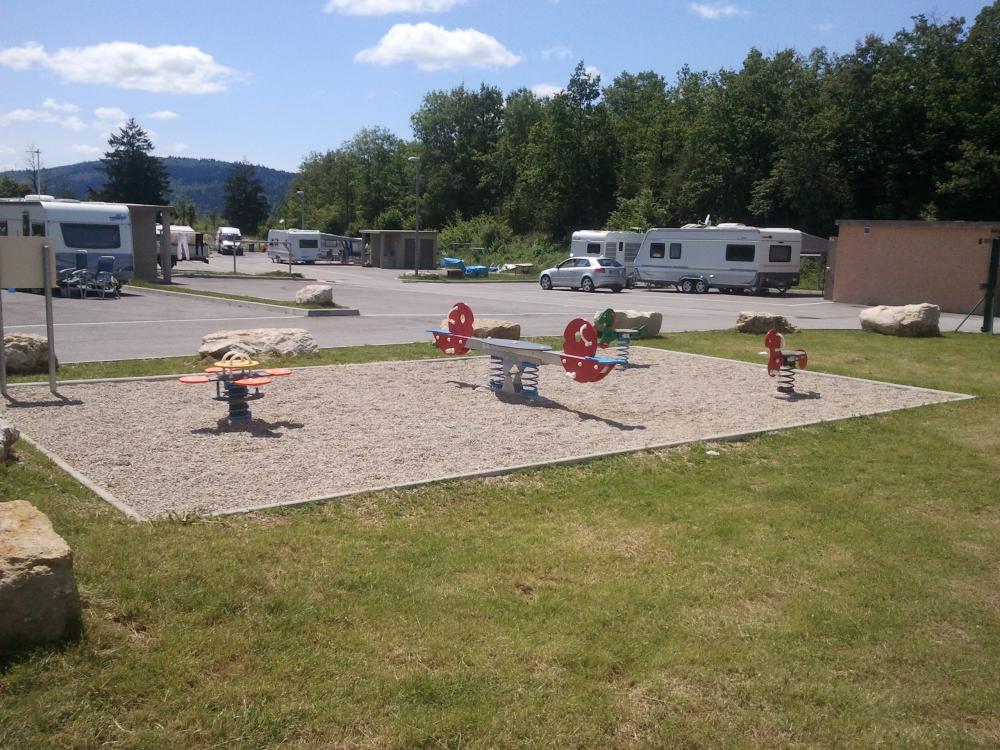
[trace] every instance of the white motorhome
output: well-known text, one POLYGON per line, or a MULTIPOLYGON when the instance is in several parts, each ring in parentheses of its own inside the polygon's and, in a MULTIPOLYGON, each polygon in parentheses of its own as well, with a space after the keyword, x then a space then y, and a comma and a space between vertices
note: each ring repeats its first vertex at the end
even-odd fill
POLYGON ((635 281, 652 287, 673 286, 685 292, 703 293, 714 287, 725 293, 754 293, 771 287, 783 293, 799 282, 802 232, 788 228, 758 228, 736 223, 723 223, 718 225, 689 224, 679 228, 652 228, 646 232, 634 262, 635 281))
POLYGON ((361 239, 320 232, 316 230, 292 229, 284 230, 272 229, 268 231, 267 244, 268 257, 275 263, 305 263, 310 264, 320 261, 350 262, 352 257, 361 258, 361 239))
POLYGON ((95 273, 100 256, 111 256, 115 258, 113 274, 121 280, 132 279, 134 272, 133 234, 130 213, 127 205, 101 202, 83 202, 71 199, 58 199, 48 195, 29 195, 22 199, 0 199, 0 236, 43 236, 51 239, 55 249, 57 271, 86 267, 95 273))
POLYGON ((239 228, 231 227, 218 227, 215 237, 216 250, 221 254, 243 255, 242 240, 241 232, 239 228))
POLYGON ((571 237, 571 256, 578 256, 601 257, 617 260, 625 266, 627 274, 632 277, 634 262, 643 239, 643 234, 637 231, 593 230, 581 230, 573 233, 571 237))

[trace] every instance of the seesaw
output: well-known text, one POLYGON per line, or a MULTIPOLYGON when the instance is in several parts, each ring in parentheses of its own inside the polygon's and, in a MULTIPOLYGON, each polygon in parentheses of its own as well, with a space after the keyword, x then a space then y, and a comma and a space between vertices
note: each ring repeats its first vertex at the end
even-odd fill
POLYGON ((558 363, 564 368, 566 375, 577 382, 585 383, 596 382, 607 376, 622 360, 595 356, 599 341, 594 325, 582 318, 573 319, 564 330, 564 351, 555 351, 547 345, 517 340, 474 337, 474 314, 466 303, 458 302, 448 313, 448 330, 428 329, 433 335, 436 345, 448 355, 461 355, 473 350, 488 354, 491 359, 491 375, 488 387, 500 392, 534 398, 538 396, 538 366, 558 363))

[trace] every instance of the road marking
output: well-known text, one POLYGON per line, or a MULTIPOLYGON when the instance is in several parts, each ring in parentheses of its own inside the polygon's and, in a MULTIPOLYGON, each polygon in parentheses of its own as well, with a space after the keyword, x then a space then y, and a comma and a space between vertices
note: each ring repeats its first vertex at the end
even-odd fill
MULTIPOLYGON (((121 325, 138 324, 187 323, 212 322, 271 320, 289 320, 290 316, 283 315, 279 316, 223 318, 171 319, 116 321, 57 323, 53 324, 58 327, 93 326, 121 325)), ((5 326, 6 329, 25 328, 45 328, 45 323, 39 324, 25 324, 5 326)))

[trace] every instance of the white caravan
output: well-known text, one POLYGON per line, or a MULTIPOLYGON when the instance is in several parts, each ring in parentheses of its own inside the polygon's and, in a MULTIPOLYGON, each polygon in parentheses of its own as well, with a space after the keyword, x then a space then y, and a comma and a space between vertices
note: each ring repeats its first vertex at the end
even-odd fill
POLYGON ((267 242, 268 257, 275 263, 305 263, 310 264, 320 261, 335 261, 343 263, 350 262, 352 257, 361 258, 361 239, 320 232, 316 230, 293 229, 283 230, 270 229, 268 233, 267 242))
POLYGON ((115 257, 113 274, 121 280, 131 279, 134 274, 134 261, 132 227, 129 209, 123 204, 96 202, 83 202, 71 199, 58 199, 48 195, 29 195, 22 199, 0 199, 0 236, 43 236, 49 238, 55 249, 57 271, 86 267, 94 273, 97 269, 98 260, 102 255, 115 257))
POLYGON ((221 254, 243 255, 242 240, 241 232, 239 228, 231 227, 218 227, 215 237, 216 250, 221 254))
POLYGON ((626 272, 631 280, 633 273, 634 261, 639 251, 643 238, 643 233, 637 231, 593 230, 581 230, 573 233, 571 237, 571 256, 584 257, 600 257, 617 260, 626 267, 626 272))
POLYGON ((799 282, 800 256, 803 233, 789 228, 757 228, 735 223, 724 223, 717 225, 689 224, 679 228, 652 228, 646 232, 634 262, 635 281, 652 287, 673 286, 685 292, 703 293, 714 287, 725 293, 753 293, 769 288, 784 292, 799 282))

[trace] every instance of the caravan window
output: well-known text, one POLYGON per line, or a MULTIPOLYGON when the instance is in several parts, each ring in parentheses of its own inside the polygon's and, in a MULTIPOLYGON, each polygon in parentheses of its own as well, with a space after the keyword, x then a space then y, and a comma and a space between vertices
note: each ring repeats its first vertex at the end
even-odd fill
POLYGON ((2 220, 4 221, 0 221, 0 236, 8 236, 8 224, 6 220, 2 220))
POLYGON ((650 243, 650 257, 653 258, 661 258, 661 259, 665 257, 665 243, 660 242, 650 243))
POLYGON ((753 262, 755 257, 755 245, 730 244, 726 246, 726 261, 739 262, 753 262))
POLYGON ((790 262, 791 258, 791 246, 771 245, 769 249, 769 261, 774 262, 783 263, 790 262))
POLYGON ((600 255, 602 250, 601 243, 587 243, 587 254, 594 255, 600 255))
POLYGON ((669 250, 669 259, 681 259, 681 243, 671 243, 669 250))
POLYGON ((44 222, 32 222, 31 227, 31 236, 45 236, 45 226, 44 222))
POLYGON ((317 239, 299 239, 299 247, 303 249, 318 249, 319 245, 317 239))
POLYGON ((64 243, 67 247, 88 250, 116 249, 121 246, 120 229, 118 225, 94 224, 60 223, 64 243))

